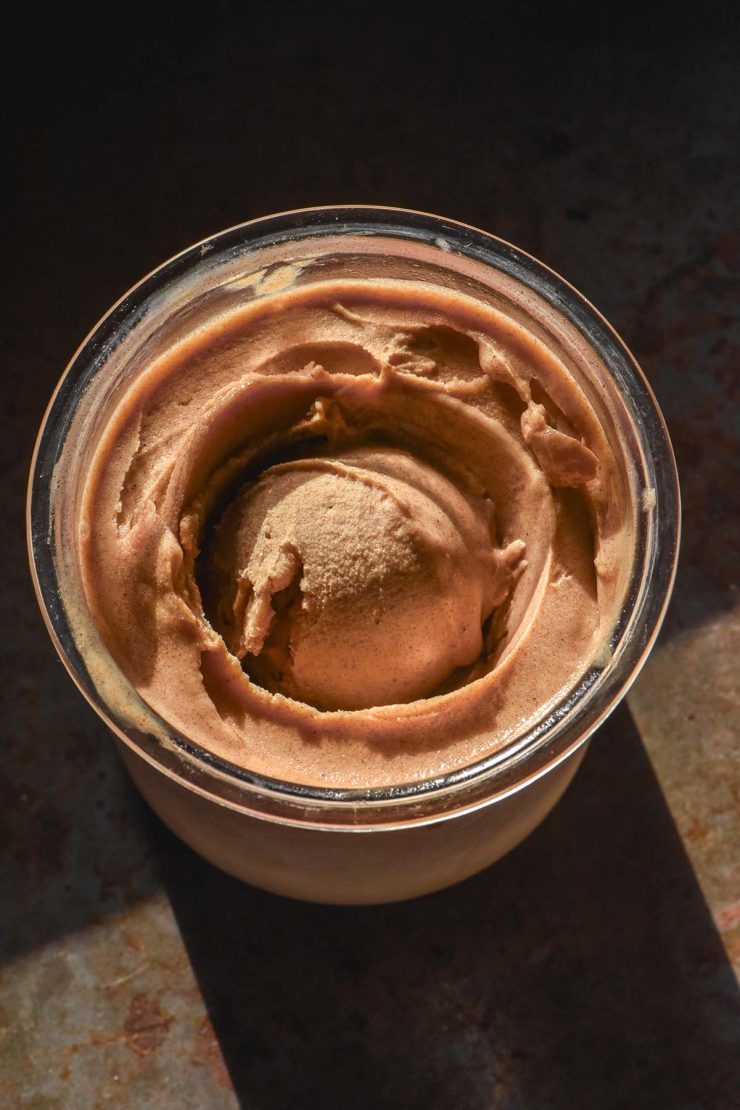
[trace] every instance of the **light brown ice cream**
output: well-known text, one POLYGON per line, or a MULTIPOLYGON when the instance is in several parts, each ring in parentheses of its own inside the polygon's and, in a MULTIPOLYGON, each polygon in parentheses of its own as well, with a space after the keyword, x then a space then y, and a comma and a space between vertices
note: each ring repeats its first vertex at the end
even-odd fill
POLYGON ((456 668, 472 664, 482 652, 484 622, 509 593, 512 567, 518 562, 524 545, 515 540, 503 553, 494 546, 492 502, 463 492, 440 473, 401 449, 376 446, 335 451, 328 457, 315 456, 273 466, 233 504, 218 527, 212 550, 214 569, 207 612, 229 648, 263 686, 324 709, 357 709, 415 700, 431 694, 456 668))
POLYGON ((596 410, 571 371, 519 323, 466 297, 406 282, 325 282, 274 294, 212 321, 154 361, 117 402, 100 438, 85 492, 82 526, 83 577, 90 610, 111 653, 144 698, 195 743, 253 771, 294 782, 361 787, 419 780, 465 765, 509 741, 602 657, 631 567, 631 501, 596 410))

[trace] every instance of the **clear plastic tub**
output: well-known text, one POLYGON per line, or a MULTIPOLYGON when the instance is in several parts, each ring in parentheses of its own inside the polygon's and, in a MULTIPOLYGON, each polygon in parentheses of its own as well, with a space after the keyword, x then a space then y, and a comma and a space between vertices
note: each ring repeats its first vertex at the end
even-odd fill
POLYGON ((594 731, 624 695, 643 664, 661 624, 674 579, 678 547, 680 508, 676 468, 666 428, 652 393, 629 351, 599 313, 562 278, 514 247, 476 229, 428 214, 382 208, 338 207, 284 213, 237 226, 192 247, 152 272, 118 302, 91 332, 69 364, 48 407, 37 442, 30 478, 28 517, 30 559, 39 602, 55 647, 80 690, 113 732, 130 773, 153 808, 180 837, 217 866, 260 887, 297 898, 336 903, 370 903, 414 897, 465 879, 506 853, 536 827, 560 797, 576 771, 594 731), (506 310, 557 351, 580 376, 599 412, 634 498, 635 558, 623 608, 612 634, 610 657, 590 667, 556 705, 486 758, 432 780, 362 790, 315 788, 259 775, 219 759, 176 730, 140 698, 105 648, 88 613, 79 568, 79 509, 82 486, 102 422, 114 395, 160 350, 213 313, 291 281, 312 282, 330 277, 414 279, 461 291, 506 310), (271 280, 256 284, 253 274, 267 270, 271 280))

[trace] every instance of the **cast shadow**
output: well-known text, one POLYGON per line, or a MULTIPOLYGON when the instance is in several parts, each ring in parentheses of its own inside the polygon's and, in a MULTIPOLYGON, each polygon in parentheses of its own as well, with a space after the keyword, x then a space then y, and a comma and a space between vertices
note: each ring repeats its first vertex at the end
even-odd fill
POLYGON ((152 818, 166 886, 238 1097, 249 1110, 400 1107, 463 1110, 494 1107, 728 1107, 740 1088, 738 989, 723 947, 631 717, 623 705, 602 730, 568 794, 540 829, 508 858, 454 889, 408 903, 364 908, 337 908, 296 903, 260 892, 216 871, 175 840, 152 818))

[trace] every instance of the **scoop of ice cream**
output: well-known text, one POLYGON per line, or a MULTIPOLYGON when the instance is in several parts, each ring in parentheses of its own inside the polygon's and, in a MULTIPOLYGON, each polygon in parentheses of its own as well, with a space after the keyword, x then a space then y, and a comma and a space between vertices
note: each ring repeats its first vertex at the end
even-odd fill
POLYGON ((428 695, 457 668, 471 664, 482 653, 484 621, 509 592, 513 568, 522 555, 522 543, 499 551, 493 535, 493 504, 487 499, 462 490, 437 470, 396 448, 367 447, 275 465, 235 500, 217 528, 210 554, 212 620, 232 651, 259 685, 324 709, 357 709, 409 701, 428 695))

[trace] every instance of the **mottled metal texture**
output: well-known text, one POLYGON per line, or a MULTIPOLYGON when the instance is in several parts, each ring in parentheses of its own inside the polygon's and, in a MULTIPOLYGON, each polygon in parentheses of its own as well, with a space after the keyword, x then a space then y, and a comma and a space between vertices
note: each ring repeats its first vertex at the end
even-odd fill
POLYGON ((731 470, 740 342, 739 72, 731 25, 701 27, 672 8, 670 25, 645 14, 593 26, 587 43, 553 17, 544 29, 506 3, 494 23, 404 25, 318 26, 295 15, 269 27, 262 12, 202 27, 119 28, 116 44, 73 54, 37 42, 38 71, 16 106, 14 196, 5 270, 13 276, 3 375, 2 488, 5 555, 2 606, 2 846, 0 1013, 0 1105, 11 1107, 427 1107, 432 1108, 731 1107, 740 1105, 740 1021, 736 973, 740 968, 740 877, 738 873, 737 476, 731 470), (23 487, 33 438, 51 387, 80 338, 122 290, 166 256, 217 229, 272 210, 340 200, 396 204, 442 212, 492 230, 550 263, 594 301, 634 348, 665 411, 678 455, 685 505, 684 547, 675 598, 661 641, 628 700, 598 736, 572 788, 545 824, 506 860, 458 888, 407 905, 337 910, 291 903, 242 886, 201 862, 160 827, 128 784, 104 729, 71 685, 46 636, 28 582, 21 530, 23 487))

